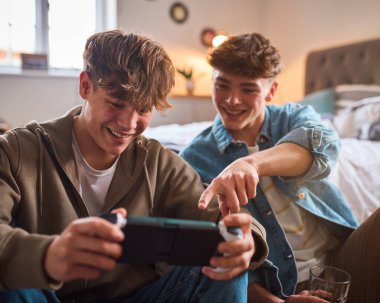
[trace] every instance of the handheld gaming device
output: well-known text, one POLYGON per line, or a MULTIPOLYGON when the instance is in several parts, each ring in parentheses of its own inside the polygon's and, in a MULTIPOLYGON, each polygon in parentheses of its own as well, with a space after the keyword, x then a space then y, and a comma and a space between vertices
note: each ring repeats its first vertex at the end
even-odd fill
MULTIPOLYGON (((122 255, 117 262, 136 264, 147 264, 157 262, 164 262, 174 265, 203 266, 208 266, 210 258, 217 254, 217 247, 218 243, 225 240, 229 241, 242 236, 241 228, 233 227, 226 227, 221 223, 218 225, 213 222, 205 221, 187 220, 155 217, 129 216, 125 219, 121 214, 106 214, 101 217, 120 227, 124 233, 125 237, 122 243, 123 249, 122 255)), ((216 268, 215 270, 224 270, 216 268)))

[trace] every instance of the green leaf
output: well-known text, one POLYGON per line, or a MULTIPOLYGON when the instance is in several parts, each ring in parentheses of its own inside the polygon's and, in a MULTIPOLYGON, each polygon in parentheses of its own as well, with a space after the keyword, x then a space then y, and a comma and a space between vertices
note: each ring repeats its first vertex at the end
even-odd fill
POLYGON ((176 71, 184 77, 185 79, 190 80, 192 78, 193 72, 192 68, 189 68, 187 71, 185 68, 179 69, 177 67, 176 71))

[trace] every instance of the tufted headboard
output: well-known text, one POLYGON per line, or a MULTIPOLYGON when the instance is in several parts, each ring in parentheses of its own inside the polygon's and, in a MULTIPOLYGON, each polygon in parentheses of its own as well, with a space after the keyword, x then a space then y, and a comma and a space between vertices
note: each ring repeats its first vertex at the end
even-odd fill
POLYGON ((315 91, 336 86, 340 84, 375 84, 380 85, 380 39, 376 39, 327 49, 309 52, 306 62, 305 87, 305 95, 315 91))

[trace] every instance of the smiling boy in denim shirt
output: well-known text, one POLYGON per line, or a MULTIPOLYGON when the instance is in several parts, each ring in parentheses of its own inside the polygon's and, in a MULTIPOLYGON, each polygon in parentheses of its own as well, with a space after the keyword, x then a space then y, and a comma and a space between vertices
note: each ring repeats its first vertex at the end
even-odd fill
POLYGON ((357 230, 357 222, 344 196, 327 178, 337 159, 340 143, 336 132, 326 127, 312 107, 289 103, 283 106, 267 105, 273 98, 278 86, 277 75, 281 72, 282 64, 278 50, 262 35, 256 33, 233 36, 210 53, 209 62, 213 68, 212 99, 218 113, 211 127, 199 134, 181 154, 200 174, 203 181, 211 184, 199 200, 199 207, 206 208, 211 198, 218 195, 220 208, 224 214, 238 211, 242 205, 265 227, 270 252, 266 262, 256 272, 250 272, 249 299, 255 302, 326 302, 313 297, 303 290, 307 287, 309 268, 318 263, 340 267, 351 273, 352 281, 349 302, 378 302, 380 296, 374 281, 379 281, 379 268, 377 259, 380 249, 375 233, 380 228, 379 210, 357 230))

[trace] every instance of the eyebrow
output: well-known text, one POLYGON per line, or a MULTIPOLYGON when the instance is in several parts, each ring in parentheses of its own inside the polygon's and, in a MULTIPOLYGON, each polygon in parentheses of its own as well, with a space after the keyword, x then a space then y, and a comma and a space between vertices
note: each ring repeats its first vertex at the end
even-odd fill
POLYGON ((251 88, 259 89, 261 87, 255 83, 250 83, 252 82, 246 83, 248 82, 244 82, 240 84, 240 87, 251 88))
POLYGON ((225 78, 221 76, 217 76, 216 79, 218 81, 229 83, 231 82, 225 78))
MULTIPOLYGON (((243 87, 248 88, 261 88, 256 83, 248 82, 244 82, 239 85, 239 86, 245 88, 243 87)), ((224 83, 229 84, 232 82, 222 76, 218 76, 217 75, 216 80, 224 83)))

